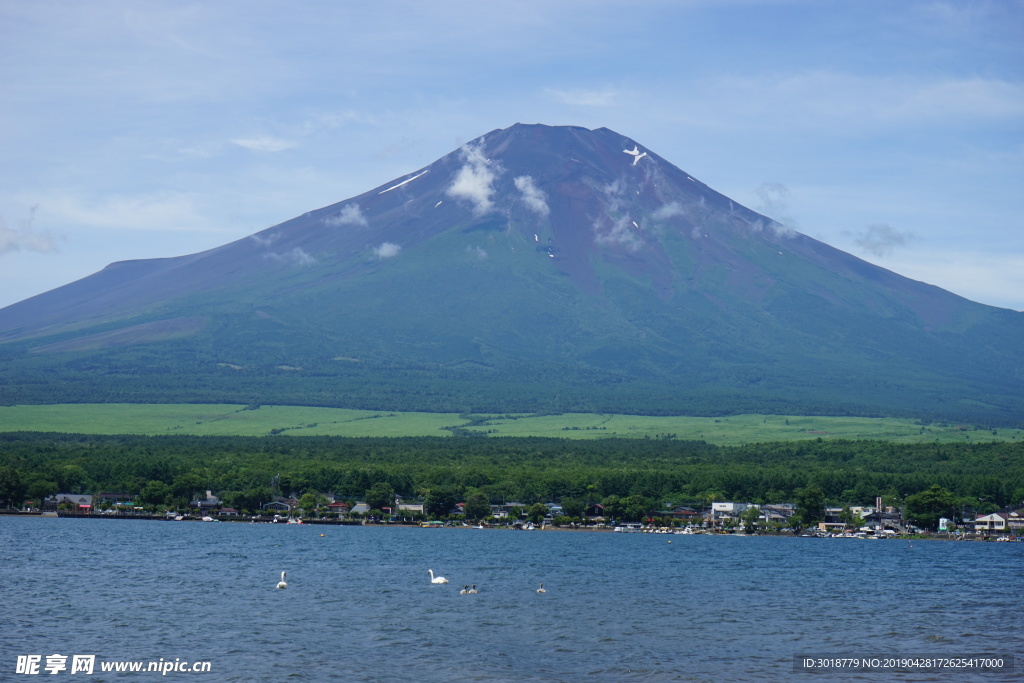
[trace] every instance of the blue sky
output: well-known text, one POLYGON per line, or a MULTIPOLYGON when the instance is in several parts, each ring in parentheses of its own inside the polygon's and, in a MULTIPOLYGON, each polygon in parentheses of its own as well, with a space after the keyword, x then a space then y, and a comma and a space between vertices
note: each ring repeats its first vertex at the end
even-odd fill
POLYGON ((0 307, 96 272, 113 261, 181 255, 212 248, 410 173, 486 132, 520 122, 610 128, 637 141, 722 193, 822 241, 890 269, 984 303, 1023 310, 1024 296, 1024 2, 1014 0, 929 2, 790 0, 619 0, 376 2, 229 0, 199 3, 141 0, 0 0, 0 307))

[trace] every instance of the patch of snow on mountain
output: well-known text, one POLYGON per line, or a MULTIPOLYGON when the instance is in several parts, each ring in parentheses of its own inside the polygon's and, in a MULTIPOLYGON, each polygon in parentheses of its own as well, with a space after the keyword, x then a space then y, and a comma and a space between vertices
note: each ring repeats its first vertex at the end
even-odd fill
POLYGON ((634 157, 632 166, 633 165, 635 166, 640 159, 647 156, 647 152, 640 152, 637 145, 634 145, 633 150, 623 150, 624 153, 631 155, 634 157))
POLYGON ((428 168, 418 174, 394 185, 378 193, 379 194, 383 194, 390 191, 398 188, 430 172, 428 168))

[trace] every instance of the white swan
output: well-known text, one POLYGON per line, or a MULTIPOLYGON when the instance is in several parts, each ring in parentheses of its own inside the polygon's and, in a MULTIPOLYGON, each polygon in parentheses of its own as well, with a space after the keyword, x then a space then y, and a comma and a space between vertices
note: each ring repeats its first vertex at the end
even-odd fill
POLYGON ((460 590, 460 595, 464 595, 468 593, 469 591, 469 586, 465 584, 462 590, 460 590))
POLYGON ((287 584, 285 580, 286 576, 286 571, 281 571, 281 580, 276 586, 277 589, 287 589, 287 584))
POLYGON ((546 589, 543 588, 544 584, 540 582, 540 587, 535 591, 538 593, 547 593, 546 589))
POLYGON ((439 576, 435 577, 432 569, 428 569, 431 579, 431 583, 436 584, 446 584, 450 582, 444 577, 439 576))
POLYGON ((468 592, 470 594, 477 594, 478 592, 474 583, 468 592))

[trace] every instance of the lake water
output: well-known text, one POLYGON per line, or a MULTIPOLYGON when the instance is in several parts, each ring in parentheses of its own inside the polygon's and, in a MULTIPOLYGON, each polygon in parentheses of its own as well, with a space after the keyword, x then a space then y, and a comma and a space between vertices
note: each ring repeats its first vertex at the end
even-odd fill
POLYGON ((688 536, 583 532, 397 528, 0 517, 2 616, 0 680, 398 681, 685 681, 842 680, 1003 681, 1024 679, 1024 657, 1012 672, 802 671, 794 667, 794 657, 1007 656, 1022 651, 1024 543, 971 543, 882 540, 688 536), (99 663, 121 660, 210 662, 210 673, 101 673, 99 663), (17 674, 18 656, 56 654, 69 655, 67 671, 17 674), (70 673, 72 655, 96 655, 93 675, 70 673), (428 569, 451 580, 447 585, 431 585, 428 569), (477 584, 478 595, 459 595, 464 584, 477 584), (275 590, 282 569, 287 571, 287 590, 275 590), (548 593, 534 592, 542 581, 548 593))

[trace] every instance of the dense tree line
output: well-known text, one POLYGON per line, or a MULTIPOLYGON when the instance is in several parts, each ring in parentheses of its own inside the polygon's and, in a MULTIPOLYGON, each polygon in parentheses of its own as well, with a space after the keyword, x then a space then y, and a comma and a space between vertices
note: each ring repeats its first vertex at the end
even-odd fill
POLYGON ((92 493, 115 491, 141 495, 147 502, 180 501, 207 489, 232 495, 241 507, 255 508, 276 490, 296 494, 330 492, 345 498, 381 500, 394 493, 406 498, 447 504, 453 500, 496 503, 592 502, 641 496, 662 505, 728 500, 762 503, 792 502, 801 490, 817 486, 829 504, 873 504, 878 495, 901 501, 938 485, 963 504, 985 509, 1024 502, 1024 444, 1001 442, 969 444, 897 444, 874 441, 823 440, 719 447, 700 442, 617 439, 586 441, 537 438, 455 438, 433 437, 385 438, 296 437, 94 436, 28 433, 0 433, 0 505, 55 492, 92 493))
POLYGON ((710 416, 742 413, 882 417, 886 416, 1009 427, 1024 427, 1019 401, 950 402, 940 389, 922 378, 920 386, 910 381, 898 391, 880 380, 860 383, 793 380, 786 390, 757 388, 758 382, 743 380, 728 365, 718 370, 704 369, 691 385, 670 377, 632 375, 602 368, 537 360, 531 363, 507 362, 492 365, 423 363, 367 359, 359 363, 343 363, 313 356, 291 356, 286 368, 259 355, 225 358, 209 349, 200 348, 165 356, 148 347, 68 354, 56 365, 46 354, 30 354, 31 342, 0 345, 0 405, 75 403, 251 403, 355 408, 373 410, 451 412, 590 412, 653 415, 689 415, 710 416))

